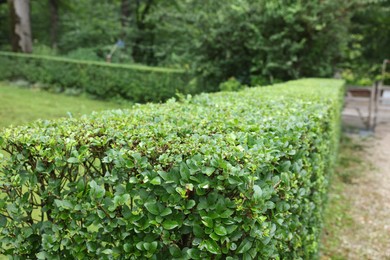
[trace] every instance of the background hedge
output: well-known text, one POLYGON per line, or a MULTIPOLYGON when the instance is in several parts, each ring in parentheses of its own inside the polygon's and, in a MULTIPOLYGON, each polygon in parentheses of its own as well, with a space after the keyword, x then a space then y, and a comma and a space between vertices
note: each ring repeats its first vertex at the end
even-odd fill
POLYGON ((254 88, 243 91, 206 94, 178 101, 171 100, 161 105, 152 104, 137 106, 130 110, 105 112, 82 118, 56 121, 40 121, 31 125, 4 130, 1 134, 0 147, 4 150, 0 165, 0 187, 2 194, 0 201, 0 253, 42 259, 71 258, 128 259, 311 259, 317 255, 322 213, 329 179, 335 160, 339 135, 339 123, 343 89, 343 81, 320 79, 306 79, 263 88, 254 88))
POLYGON ((195 83, 190 84, 191 79, 191 75, 182 70, 165 68, 151 67, 139 65, 130 65, 114 64, 99 62, 74 60, 66 58, 13 53, 4 52, 0 52, 0 80, 12 80, 23 79, 33 83, 44 83, 46 88, 58 91, 64 91, 75 94, 82 93, 86 93, 100 99, 121 98, 136 102, 147 102, 151 101, 156 102, 163 101, 173 96, 177 93, 187 94, 201 92, 195 83))

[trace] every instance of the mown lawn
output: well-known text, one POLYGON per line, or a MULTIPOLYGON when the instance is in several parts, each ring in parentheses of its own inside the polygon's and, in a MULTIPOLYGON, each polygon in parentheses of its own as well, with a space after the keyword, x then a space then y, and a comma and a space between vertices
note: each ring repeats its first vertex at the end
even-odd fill
POLYGON ((75 117, 90 113, 94 111, 131 107, 129 104, 121 104, 90 99, 86 97, 66 96, 68 95, 50 93, 42 90, 36 89, 18 87, 10 84, 0 82, 0 128, 6 127, 12 125, 19 125, 28 123, 38 119, 52 119, 71 116, 75 117))

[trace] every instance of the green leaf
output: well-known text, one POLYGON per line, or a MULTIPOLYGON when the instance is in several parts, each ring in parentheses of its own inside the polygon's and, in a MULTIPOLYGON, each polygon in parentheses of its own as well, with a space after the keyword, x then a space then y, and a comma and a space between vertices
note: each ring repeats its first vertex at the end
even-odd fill
POLYGON ((197 210, 201 210, 209 208, 208 207, 208 203, 206 198, 202 197, 201 197, 197 206, 197 210))
POLYGON ((149 251, 151 247, 151 243, 145 242, 143 244, 143 248, 147 251, 149 251))
POLYGON ((282 173, 281 174, 281 181, 286 184, 289 185, 290 178, 289 177, 288 173, 284 172, 282 173))
POLYGON ((89 185, 91 188, 90 193, 91 197, 93 197, 98 198, 98 199, 103 197, 105 193, 105 189, 97 184, 93 179, 89 184, 89 185))
POLYGON ((136 248, 141 251, 143 251, 144 248, 143 247, 144 242, 142 241, 141 241, 136 244, 136 248))
POLYGON ((209 237, 216 241, 219 241, 220 239, 220 238, 217 234, 213 232, 213 233, 210 234, 209 237))
POLYGON ((40 252, 36 254, 37 259, 43 260, 46 259, 50 259, 50 256, 45 252, 40 252))
POLYGON ((182 253, 180 249, 177 245, 172 245, 169 247, 169 251, 171 255, 172 256, 176 258, 178 258, 182 257, 182 253))
POLYGON ((190 171, 188 167, 185 163, 181 163, 180 166, 180 173, 182 180, 186 181, 189 180, 190 176, 190 171))
POLYGON ((189 248, 191 249, 187 250, 187 254, 190 258, 195 260, 200 259, 201 259, 201 251, 199 249, 193 248, 189 248))
POLYGON ((283 162, 281 166, 282 173, 283 172, 287 172, 291 166, 291 161, 288 160, 288 161, 283 162))
POLYGON ((0 216, 0 225, 1 227, 5 227, 7 223, 7 218, 5 216, 1 215, 0 216))
POLYGON ((249 241, 246 237, 237 248, 237 253, 240 254, 242 254, 248 251, 252 246, 253 242, 249 241))
POLYGON ((230 234, 234 232, 238 227, 237 225, 230 225, 226 227, 227 233, 230 234))
POLYGON ((252 258, 250 254, 248 253, 244 253, 243 258, 243 260, 252 260, 252 258))
POLYGON ((274 209, 275 207, 275 203, 271 201, 268 201, 265 203, 265 207, 268 209, 274 209))
POLYGON ((261 188, 259 187, 261 186, 255 185, 253 187, 254 192, 253 197, 255 201, 259 201, 257 200, 261 199, 263 193, 261 188))
POLYGON ((172 210, 169 208, 165 208, 160 214, 161 218, 162 217, 172 214, 172 210))
POLYGON ((167 182, 171 181, 170 174, 164 171, 158 171, 159 176, 166 182, 167 182))
POLYGON ((177 221, 171 220, 166 220, 168 221, 164 221, 162 224, 163 228, 167 230, 171 230, 179 226, 179 223, 177 221))
POLYGON ((73 204, 69 201, 67 200, 61 200, 55 199, 54 201, 57 207, 67 209, 71 209, 73 208, 73 204))
POLYGON ((234 212, 234 211, 230 209, 226 209, 220 216, 222 218, 229 218, 234 212))
POLYGON ((225 227, 221 226, 215 226, 214 229, 215 233, 220 236, 224 236, 227 235, 227 231, 226 231, 225 227))
POLYGON ((124 251, 127 253, 129 253, 131 251, 132 245, 131 243, 125 243, 123 247, 124 251))
POLYGON ((213 254, 219 254, 221 250, 217 243, 213 240, 208 239, 210 240, 204 240, 204 245, 207 250, 208 251, 213 254))
POLYGON ((207 227, 212 228, 213 226, 213 222, 212 218, 208 217, 209 216, 206 216, 202 217, 202 223, 207 227))
POLYGON ((149 252, 153 253, 157 250, 158 244, 158 242, 156 241, 154 241, 151 243, 150 244, 149 252))
POLYGON ((150 181, 151 184, 156 185, 160 185, 161 183, 161 178, 157 176, 158 177, 156 177, 150 181))
POLYGON ((215 169, 216 168, 210 167, 204 167, 202 170, 202 172, 208 176, 210 176, 214 173, 215 169))
POLYGON ((204 229, 199 225, 195 224, 193 227, 193 232, 196 238, 197 237, 203 237, 204 233, 204 229))
POLYGON ((113 252, 112 249, 106 249, 102 251, 102 253, 108 255, 112 255, 113 252))
POLYGON ((148 202, 144 205, 145 207, 150 213, 154 215, 158 215, 160 214, 158 206, 156 202, 148 202))
POLYGON ((122 194, 124 195, 119 195, 115 196, 113 202, 114 200, 114 205, 116 206, 120 206, 126 204, 126 202, 130 200, 130 195, 128 194, 122 194))
POLYGON ((188 200, 190 201, 187 201, 186 205, 186 209, 192 209, 196 204, 197 203, 193 200, 188 200))
POLYGON ((74 157, 71 157, 67 159, 67 162, 73 164, 75 164, 79 162, 78 158, 74 157))

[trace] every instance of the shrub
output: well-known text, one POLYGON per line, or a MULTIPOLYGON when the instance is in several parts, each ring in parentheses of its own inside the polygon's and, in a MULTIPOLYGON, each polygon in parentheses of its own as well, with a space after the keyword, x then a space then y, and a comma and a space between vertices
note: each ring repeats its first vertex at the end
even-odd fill
POLYGON ((238 80, 233 77, 231 78, 230 78, 226 81, 222 83, 219 85, 219 89, 222 91, 238 91, 243 89, 244 87, 238 80))
POLYGON ((3 193, 0 200, 0 253, 24 257, 52 258, 151 259, 311 259, 317 253, 322 213, 329 177, 334 165, 339 134, 339 119, 343 94, 343 81, 308 79, 262 88, 253 88, 238 92, 226 92, 202 95, 177 102, 171 99, 165 104, 138 105, 130 110, 105 112, 81 118, 55 121, 40 121, 28 126, 6 129, 1 133, 0 146, 4 154, 0 163, 0 188, 3 193))
POLYGON ((120 97, 135 102, 147 102, 152 101, 156 102, 163 101, 173 96, 178 92, 185 94, 200 92, 197 86, 190 85, 191 76, 182 70, 134 65, 111 64, 91 61, 82 61, 56 57, 31 55, 12 53, 0 52, 0 80, 19 79, 24 79, 33 83, 39 82, 49 84, 53 90, 60 88, 64 91, 78 93, 83 92, 101 99, 107 99, 120 97))

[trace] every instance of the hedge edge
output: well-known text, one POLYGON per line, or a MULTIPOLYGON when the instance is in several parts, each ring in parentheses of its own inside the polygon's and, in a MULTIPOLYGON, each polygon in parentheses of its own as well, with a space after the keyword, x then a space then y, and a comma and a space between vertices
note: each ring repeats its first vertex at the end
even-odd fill
POLYGON ((141 65, 127 64, 121 64, 109 63, 93 61, 86 61, 67 58, 64 57, 48 56, 31 54, 17 53, 0 51, 0 55, 10 57, 16 57, 36 59, 46 60, 53 61, 71 63, 77 64, 92 65, 106 67, 124 69, 130 69, 135 70, 148 71, 166 73, 186 73, 186 71, 181 69, 166 68, 158 67, 153 67, 141 65))

